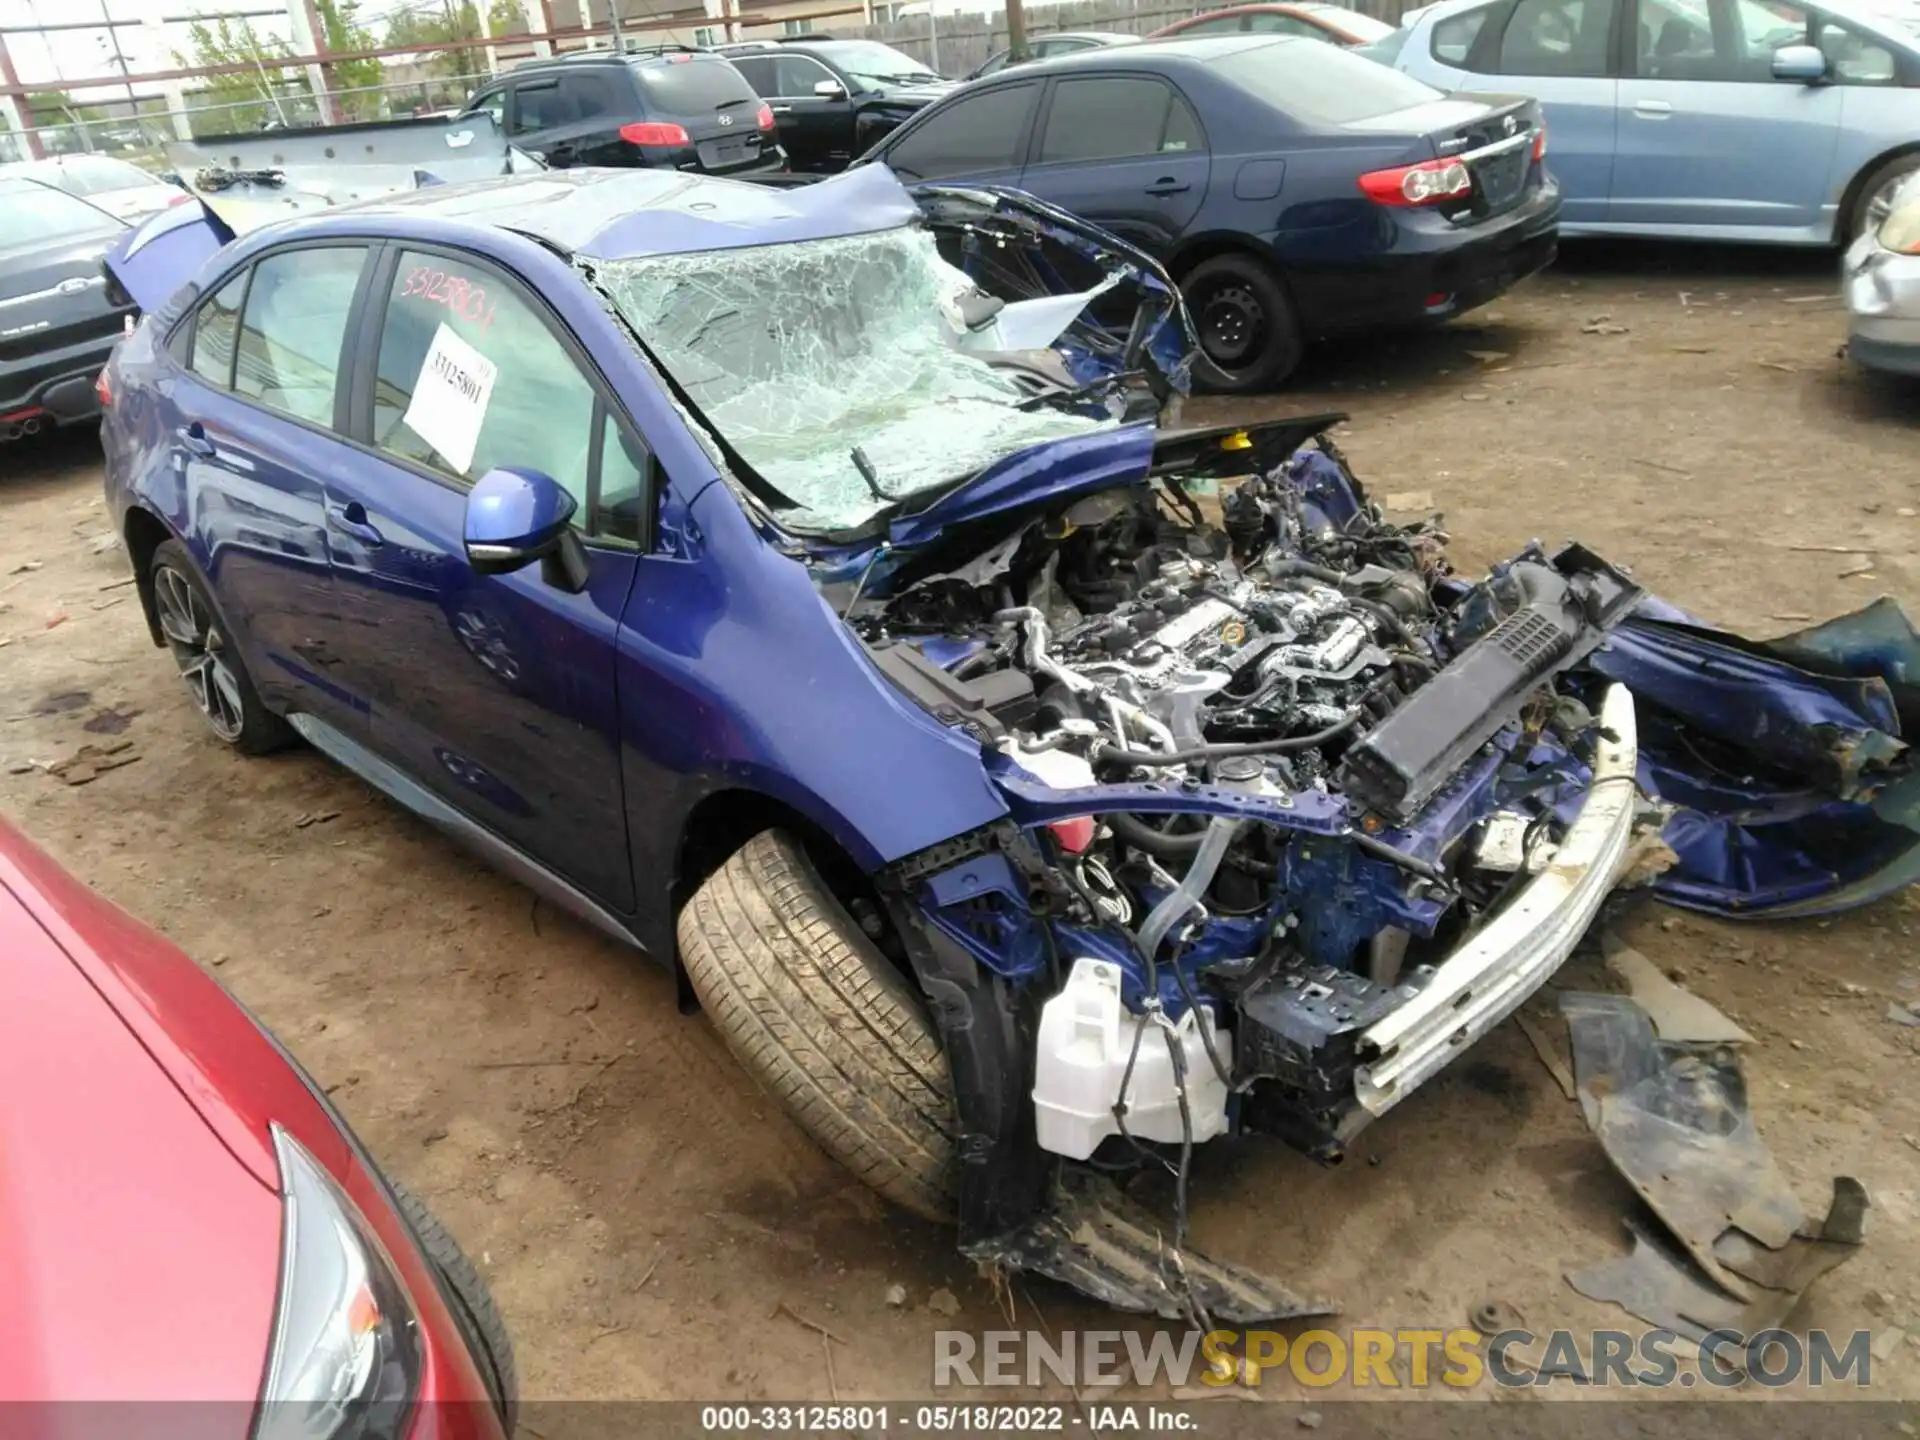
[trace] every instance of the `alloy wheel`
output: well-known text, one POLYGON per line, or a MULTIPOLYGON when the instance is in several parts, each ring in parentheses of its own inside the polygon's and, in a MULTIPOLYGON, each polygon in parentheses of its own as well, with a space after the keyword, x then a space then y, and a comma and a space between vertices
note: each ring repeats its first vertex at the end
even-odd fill
POLYGON ((1895 195, 1913 178, 1912 172, 1907 172, 1892 177, 1875 190, 1862 212, 1862 221, 1858 234, 1876 233, 1891 214, 1895 195))
POLYGON ((227 743, 237 742, 245 726, 245 704, 238 679, 227 657, 227 643, 207 605, 184 575, 163 565, 154 571, 154 592, 158 621, 194 702, 216 734, 227 743))

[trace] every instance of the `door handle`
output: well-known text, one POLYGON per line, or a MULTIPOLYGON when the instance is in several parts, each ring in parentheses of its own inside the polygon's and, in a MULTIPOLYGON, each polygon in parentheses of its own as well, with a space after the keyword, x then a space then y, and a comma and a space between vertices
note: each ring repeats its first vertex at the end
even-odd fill
POLYGON ((1185 192, 1191 189, 1190 183, 1179 181, 1172 177, 1164 177, 1145 187, 1145 193, 1154 196, 1166 196, 1185 192))
POLYGON ((348 502, 343 505, 330 505, 327 510, 327 521, 330 528, 370 547, 377 547, 383 543, 383 538, 379 530, 369 522, 364 507, 358 502, 348 502))
POLYGON ((770 112, 776 115, 789 114, 793 113, 793 107, 790 105, 770 105, 770 112))
POLYGON ((1669 102, 1651 99, 1634 102, 1634 114, 1648 118, 1664 118, 1672 113, 1672 107, 1669 102))
POLYGON ((201 422, 195 420, 176 432, 183 448, 193 455, 203 458, 212 458, 216 453, 216 448, 213 442, 208 436, 201 422))

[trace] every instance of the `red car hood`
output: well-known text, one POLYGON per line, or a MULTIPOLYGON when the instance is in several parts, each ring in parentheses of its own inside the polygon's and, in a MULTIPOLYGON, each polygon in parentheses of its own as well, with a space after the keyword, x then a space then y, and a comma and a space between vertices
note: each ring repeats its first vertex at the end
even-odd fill
POLYGON ((57 916, 43 923, 28 879, 38 879, 0 851, 0 1184, 0 1402, 87 1399, 240 1401, 196 1414, 195 1433, 245 1435, 263 1378, 276 1294, 282 1204, 274 1188, 235 1155, 63 945, 57 916))

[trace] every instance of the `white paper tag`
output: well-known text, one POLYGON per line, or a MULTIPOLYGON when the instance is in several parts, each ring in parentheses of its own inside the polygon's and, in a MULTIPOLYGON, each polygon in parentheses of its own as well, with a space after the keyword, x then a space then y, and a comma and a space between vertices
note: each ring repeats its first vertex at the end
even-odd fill
POLYGON ((497 375, 497 365, 442 323, 438 326, 402 421, 463 476, 470 468, 497 375))

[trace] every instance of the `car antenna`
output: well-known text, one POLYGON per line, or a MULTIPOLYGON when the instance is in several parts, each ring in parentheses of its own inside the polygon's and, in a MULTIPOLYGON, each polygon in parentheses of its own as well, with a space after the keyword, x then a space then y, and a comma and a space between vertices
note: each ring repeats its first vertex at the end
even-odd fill
POLYGON ((882 501, 890 501, 895 498, 887 493, 881 486, 878 479, 877 471, 860 446, 854 446, 850 453, 852 460, 874 497, 882 501))

